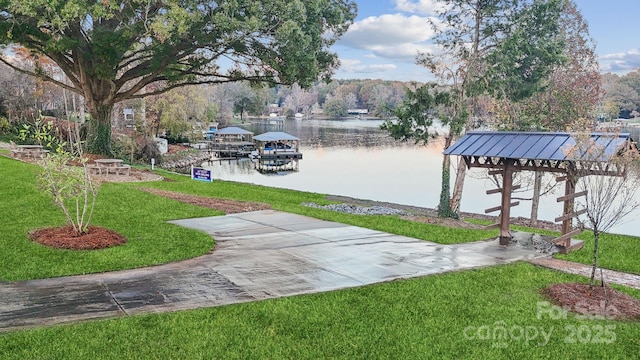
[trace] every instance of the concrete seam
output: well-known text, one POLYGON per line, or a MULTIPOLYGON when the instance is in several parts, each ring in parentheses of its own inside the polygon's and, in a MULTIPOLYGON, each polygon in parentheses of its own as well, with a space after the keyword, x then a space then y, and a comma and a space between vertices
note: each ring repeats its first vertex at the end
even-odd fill
POLYGON ((116 305, 118 307, 119 311, 126 315, 129 315, 122 305, 119 302, 114 295, 110 290, 107 285, 103 282, 100 283, 100 284, 105 290, 112 300, 116 305))

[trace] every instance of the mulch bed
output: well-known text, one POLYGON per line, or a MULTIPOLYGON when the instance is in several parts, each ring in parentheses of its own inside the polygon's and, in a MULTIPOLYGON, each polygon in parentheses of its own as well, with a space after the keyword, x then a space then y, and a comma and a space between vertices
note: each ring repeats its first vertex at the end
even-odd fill
MULTIPOLYGON (((37 230, 30 234, 32 240, 44 245, 61 249, 75 249, 79 250, 100 249, 123 244, 126 242, 126 238, 116 232, 100 227, 90 226, 87 233, 78 235, 74 232, 73 227, 69 226, 49 228, 37 230)), ((271 205, 252 202, 244 202, 222 199, 191 195, 149 188, 140 188, 144 191, 194 205, 200 206, 222 211, 227 214, 254 211, 271 209, 271 205)))
POLYGON ((71 225, 61 227, 55 227, 36 230, 30 233, 30 238, 34 241, 44 245, 56 248, 63 249, 89 250, 106 248, 126 243, 126 238, 115 232, 105 228, 93 226, 89 226, 88 231, 83 234, 77 234, 71 225))
POLYGON ((595 316, 610 319, 640 320, 640 301, 624 293, 618 291, 609 287, 595 286, 591 289, 588 284, 570 283, 552 284, 543 290, 543 293, 555 304, 567 310, 581 315, 590 316, 595 316))
POLYGON ((226 214, 229 214, 262 210, 267 210, 271 209, 271 205, 262 203, 238 201, 192 195, 156 189, 150 188, 140 188, 140 190, 186 203, 194 205, 222 211, 226 214))

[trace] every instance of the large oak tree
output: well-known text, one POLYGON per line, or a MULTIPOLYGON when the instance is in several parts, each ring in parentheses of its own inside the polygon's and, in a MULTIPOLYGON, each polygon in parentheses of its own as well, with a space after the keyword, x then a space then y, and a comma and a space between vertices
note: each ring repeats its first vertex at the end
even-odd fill
POLYGON ((90 152, 110 154, 111 112, 114 104, 124 100, 159 94, 183 85, 221 83, 245 80, 260 82, 309 85, 320 77, 329 77, 338 64, 337 56, 328 49, 348 28, 355 16, 356 6, 352 0, 79 0, 58 1, 37 0, 0 0, 0 60, 14 69, 47 80, 83 96, 93 120, 88 139, 90 152), (66 77, 55 76, 38 67, 38 57, 50 58, 59 66, 66 77), (27 67, 13 61, 15 45, 29 49, 34 59, 27 67))

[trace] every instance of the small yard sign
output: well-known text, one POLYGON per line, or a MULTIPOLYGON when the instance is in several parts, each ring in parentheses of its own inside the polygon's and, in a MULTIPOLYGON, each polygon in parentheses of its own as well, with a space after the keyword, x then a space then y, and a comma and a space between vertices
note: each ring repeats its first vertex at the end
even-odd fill
POLYGON ((210 182, 212 182, 212 175, 211 170, 209 170, 201 168, 192 167, 191 170, 191 178, 195 180, 210 182))

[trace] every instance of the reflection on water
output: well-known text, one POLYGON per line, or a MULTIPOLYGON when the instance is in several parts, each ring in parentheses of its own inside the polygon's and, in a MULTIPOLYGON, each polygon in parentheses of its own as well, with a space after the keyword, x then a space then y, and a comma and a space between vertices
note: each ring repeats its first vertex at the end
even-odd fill
MULTIPOLYGON (((287 120, 284 128, 255 124, 243 127, 257 134, 268 131, 284 131, 300 138, 303 158, 299 163, 299 171, 264 174, 256 171, 253 163, 249 160, 215 162, 207 165, 212 171, 214 179, 234 181, 312 192, 347 196, 424 207, 435 208, 438 203, 441 184, 441 168, 443 143, 437 139, 425 146, 397 142, 390 138, 387 133, 378 129, 382 121, 362 120, 334 121, 306 120, 287 120)), ((472 169, 468 174, 464 189, 461 210, 466 212, 483 213, 486 209, 500 204, 500 195, 486 195, 485 190, 496 187, 486 178, 486 170, 472 169)), ((542 197, 538 218, 551 221, 562 213, 561 204, 555 201, 562 189, 542 197)), ((530 217, 530 201, 521 201, 521 205, 512 208, 512 216, 530 217)), ((612 229, 613 232, 640 235, 631 221, 612 229)), ((531 191, 516 195, 523 198, 531 197, 531 191)), ((628 218, 633 220, 633 214, 628 218)))

